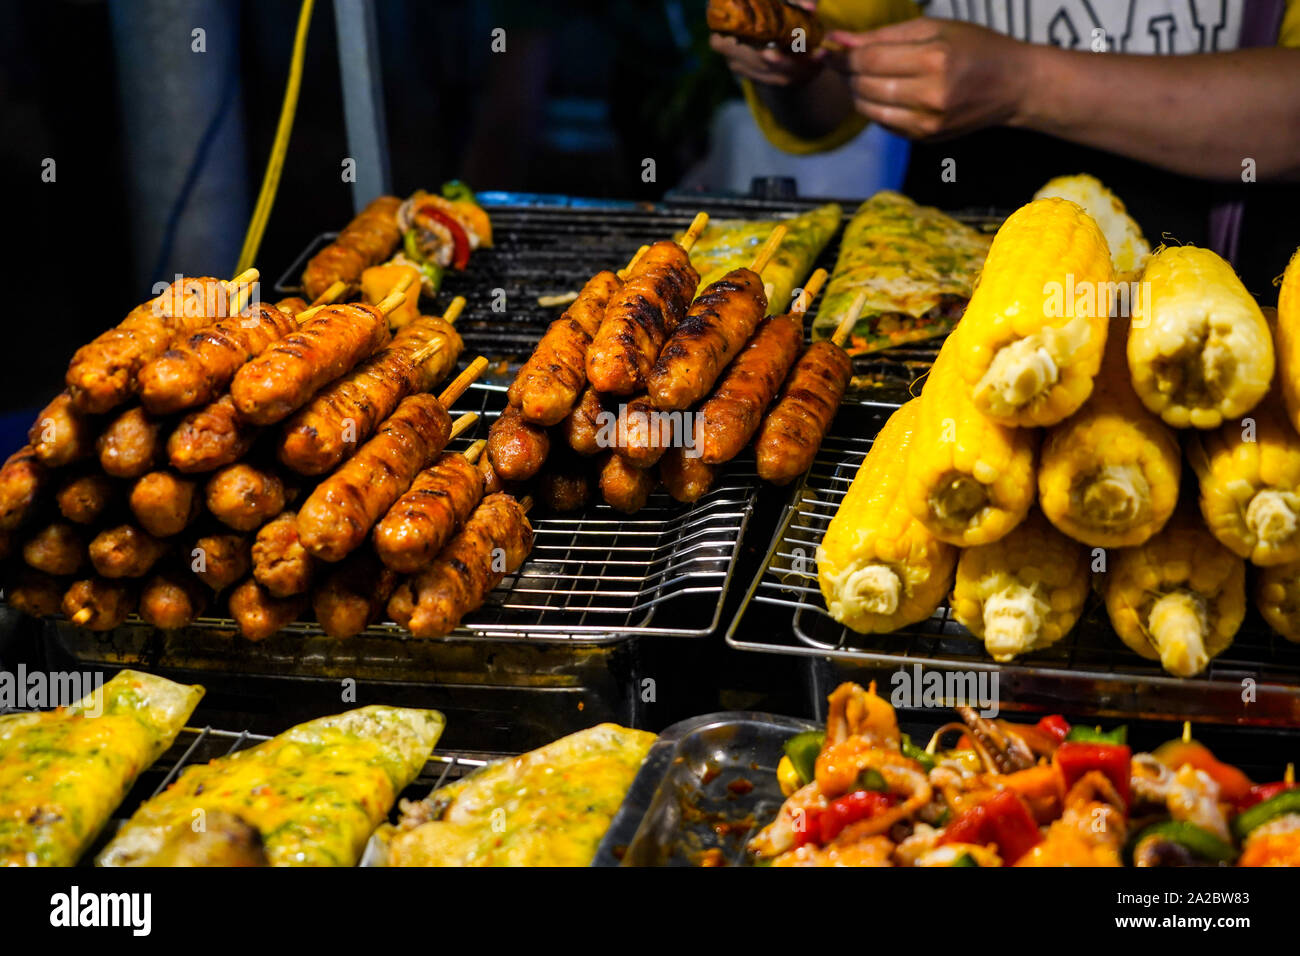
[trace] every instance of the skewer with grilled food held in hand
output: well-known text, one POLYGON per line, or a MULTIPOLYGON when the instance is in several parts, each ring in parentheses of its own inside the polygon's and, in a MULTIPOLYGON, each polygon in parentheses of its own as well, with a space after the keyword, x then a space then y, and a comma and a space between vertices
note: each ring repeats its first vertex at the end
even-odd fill
POLYGON ((317 486, 298 511, 299 540, 310 553, 325 561, 338 561, 362 544, 374 525, 409 487, 419 473, 442 452, 448 442, 477 421, 476 413, 468 413, 453 423, 447 410, 487 365, 487 360, 480 356, 437 397, 424 393, 407 397, 372 438, 359 451, 317 486))
POLYGON ((697 403, 711 391, 719 376, 745 345, 766 313, 768 302, 761 274, 784 239, 788 228, 780 223, 773 230, 748 268, 735 269, 711 284, 696 297, 687 314, 674 331, 660 353, 648 377, 648 393, 655 406, 664 410, 683 410, 697 403))
POLYGON ((462 454, 445 452, 431 465, 419 474, 409 488, 374 527, 373 540, 375 552, 387 567, 403 573, 414 573, 432 561, 461 526, 483 497, 484 480, 476 465, 487 443, 480 439, 462 454))
POLYGON ((761 425, 755 448, 758 475, 763 479, 778 485, 786 484, 809 469, 834 418, 852 377, 852 361, 843 347, 865 306, 865 292, 858 295, 829 341, 822 341, 812 344, 791 370, 779 397, 761 425))
POLYGON ((239 369, 231 381, 230 395, 242 419, 258 425, 268 425, 282 420, 308 402, 323 386, 345 374, 360 362, 387 343, 389 336, 387 315, 404 302, 404 292, 413 279, 408 275, 398 282, 391 293, 377 307, 358 303, 314 307, 301 314, 298 330, 279 340, 239 369))
MULTIPOLYGON (((250 312, 239 311, 194 333, 142 367, 137 375, 141 404, 153 414, 168 414, 210 403, 226 391, 235 375, 244 364, 299 328, 299 318, 274 306, 263 304, 250 312)), ((336 282, 316 303, 327 304, 337 301, 348 290, 344 283, 336 282)))
POLYGON ((600 392, 627 396, 645 389, 649 375, 663 345, 686 314, 700 278, 691 264, 688 253, 707 223, 707 214, 699 213, 681 242, 663 241, 653 244, 637 262, 622 287, 611 297, 600 326, 587 350, 586 367, 587 379, 600 392))
POLYGON ((233 304, 237 313, 259 275, 257 269, 250 269, 228 282, 206 278, 182 279, 157 298, 136 308, 117 326, 108 330, 77 351, 70 363, 65 379, 75 409, 88 414, 104 413, 125 402, 136 392, 138 370, 186 336, 229 315, 233 304))
POLYGON ((455 298, 442 317, 417 317, 399 330, 388 346, 336 381, 326 386, 283 424, 276 453, 283 464, 303 475, 325 474, 358 449, 406 396, 430 389, 454 368, 464 344, 453 326, 465 306, 464 297, 455 298))
POLYGON ((507 575, 517 572, 533 547, 533 532, 526 515, 533 501, 526 497, 521 502, 502 492, 483 499, 460 531, 447 545, 430 567, 399 585, 388 604, 389 616, 419 638, 435 638, 444 636, 456 628, 465 616, 483 605, 488 595, 507 575))
POLYGON ((716 33, 736 38, 740 42, 760 46, 774 43, 792 52, 810 52, 820 45, 824 37, 824 28, 813 12, 790 4, 782 0, 709 0, 706 10, 706 19, 709 29, 716 33), (802 36, 803 46, 796 49, 794 41, 802 36))

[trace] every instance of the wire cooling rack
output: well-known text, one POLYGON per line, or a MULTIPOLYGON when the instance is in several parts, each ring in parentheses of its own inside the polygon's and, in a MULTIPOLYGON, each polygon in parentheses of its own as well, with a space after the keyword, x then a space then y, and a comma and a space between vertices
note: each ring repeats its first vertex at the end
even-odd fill
POLYGON ((1212 661, 1206 672, 1194 678, 1176 678, 1128 649, 1110 627, 1100 600, 1094 596, 1080 622, 1063 641, 1007 664, 997 664, 986 654, 982 642, 955 620, 946 601, 926 622, 883 636, 857 634, 830 617, 819 589, 815 559, 817 547, 880 427, 895 407, 883 404, 844 405, 808 474, 788 502, 766 555, 728 631, 727 643, 742 650, 826 658, 841 664, 880 669, 914 668, 999 673, 1004 707, 1068 705, 1077 712, 1132 716, 1183 715, 1201 720, 1300 726, 1300 647, 1274 634, 1252 610, 1231 647, 1212 661))

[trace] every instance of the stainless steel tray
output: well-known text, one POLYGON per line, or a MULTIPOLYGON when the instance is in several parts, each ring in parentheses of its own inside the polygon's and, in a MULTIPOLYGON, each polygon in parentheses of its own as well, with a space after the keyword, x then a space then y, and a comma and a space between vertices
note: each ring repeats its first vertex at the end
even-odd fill
POLYGON ((821 729, 810 721, 753 712, 722 712, 689 719, 667 727, 653 746, 597 851, 593 866, 655 866, 742 865, 748 862, 745 846, 749 838, 777 812, 784 800, 775 774, 786 739, 802 731, 821 729))
POLYGON ((986 655, 982 643, 953 619, 946 603, 923 623, 891 634, 859 635, 830 618, 820 592, 815 566, 816 549, 880 426, 893 410, 892 404, 844 405, 807 476, 792 493, 764 559, 726 634, 727 643, 742 650, 827 658, 845 675, 861 680, 861 670, 890 671, 913 667, 999 673, 1000 706, 1009 710, 1063 710, 1079 714, 1128 717, 1174 715, 1193 720, 1300 727, 1300 647, 1276 636, 1252 610, 1231 648, 1212 661, 1206 673, 1190 680, 1167 675, 1158 665, 1131 652, 1111 630, 1101 601, 1094 599, 1072 634, 1052 647, 1001 666, 986 655))

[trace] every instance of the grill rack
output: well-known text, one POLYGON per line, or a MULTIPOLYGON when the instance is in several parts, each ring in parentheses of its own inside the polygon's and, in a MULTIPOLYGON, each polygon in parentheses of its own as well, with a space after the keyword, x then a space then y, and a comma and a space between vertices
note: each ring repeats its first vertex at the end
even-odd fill
POLYGON ((1173 714, 1201 721, 1266 725, 1300 726, 1300 647, 1274 634, 1252 608, 1232 646, 1212 661, 1204 675, 1187 679, 1175 677, 1129 650, 1109 626, 1104 607, 1094 594, 1080 621, 1064 640, 1005 665, 988 658, 981 641, 954 620, 946 600, 929 620, 887 635, 858 635, 831 618, 824 605, 815 570, 815 550, 878 431, 895 406, 873 403, 842 408, 812 467, 787 503, 769 548, 726 634, 728 645, 743 650, 821 658, 852 667, 885 670, 911 668, 998 673, 1002 708, 1010 710, 1064 709, 1103 716, 1149 717, 1173 714), (740 623, 747 614, 767 614, 765 627, 748 627, 740 638, 740 623), (776 625, 776 608, 786 624, 776 625))

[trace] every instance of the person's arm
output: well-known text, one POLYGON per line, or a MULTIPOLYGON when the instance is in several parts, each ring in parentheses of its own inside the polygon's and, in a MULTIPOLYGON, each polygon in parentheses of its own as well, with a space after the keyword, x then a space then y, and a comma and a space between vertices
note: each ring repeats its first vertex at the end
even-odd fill
POLYGON ((835 58, 836 67, 845 74, 859 114, 912 138, 950 136, 989 126, 1004 125, 1032 129, 1201 178, 1222 180, 1239 179, 1246 157, 1255 160, 1259 179, 1300 179, 1300 49, 1252 49, 1220 54, 1151 56, 1077 52, 1027 44, 977 26, 951 21, 916 19, 863 34, 832 33, 832 39, 851 49, 835 58))

